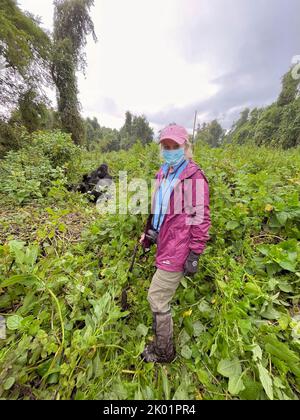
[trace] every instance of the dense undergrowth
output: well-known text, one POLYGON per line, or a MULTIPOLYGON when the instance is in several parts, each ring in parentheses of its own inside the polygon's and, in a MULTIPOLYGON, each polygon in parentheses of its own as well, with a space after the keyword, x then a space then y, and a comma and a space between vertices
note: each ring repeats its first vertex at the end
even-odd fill
POLYGON ((129 180, 134 177, 153 178, 160 164, 157 145, 144 147, 138 143, 131 150, 100 155, 90 154, 70 144, 67 136, 57 133, 37 133, 35 139, 18 152, 11 152, 0 163, 1 204, 0 211, 0 314, 6 321, 6 339, 0 339, 0 398, 14 399, 300 399, 300 309, 299 305, 300 263, 300 149, 284 151, 252 146, 228 146, 215 150, 201 143, 196 146, 194 160, 204 169, 210 185, 212 227, 208 244, 200 260, 200 270, 194 278, 185 278, 179 287, 172 305, 174 319, 177 359, 170 365, 145 364, 139 357, 151 334, 151 314, 147 299, 147 291, 154 271, 155 248, 147 257, 139 258, 130 276, 129 307, 127 312, 121 312, 120 297, 127 278, 133 250, 143 228, 147 215, 99 214, 87 197, 66 190, 66 184, 78 181, 83 173, 107 161, 116 180, 120 171, 127 171, 129 180))

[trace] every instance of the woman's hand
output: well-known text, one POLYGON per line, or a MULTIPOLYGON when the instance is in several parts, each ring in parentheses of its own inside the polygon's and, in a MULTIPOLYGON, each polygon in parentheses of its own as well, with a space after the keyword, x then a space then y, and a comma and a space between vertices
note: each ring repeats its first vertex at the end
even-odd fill
POLYGON ((140 244, 142 245, 145 239, 145 234, 144 232, 141 236, 140 240, 139 241, 140 244))
POLYGON ((190 277, 196 274, 198 270, 198 263, 200 255, 201 254, 196 254, 195 252, 191 251, 185 263, 184 270, 184 276, 188 276, 190 277))
POLYGON ((150 251, 150 247, 149 240, 148 240, 146 235, 144 234, 146 233, 143 233, 140 238, 139 242, 143 248, 144 252, 144 254, 142 255, 144 255, 150 251))

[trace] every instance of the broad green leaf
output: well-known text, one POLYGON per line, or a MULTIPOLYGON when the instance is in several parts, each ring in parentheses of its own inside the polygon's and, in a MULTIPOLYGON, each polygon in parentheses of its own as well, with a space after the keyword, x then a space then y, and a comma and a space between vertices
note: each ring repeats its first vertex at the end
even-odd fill
POLYGON ((5 280, 0 283, 0 288, 8 287, 17 284, 22 283, 26 283, 26 285, 29 285, 33 283, 37 283, 37 278, 29 274, 19 274, 21 275, 16 275, 9 278, 10 279, 5 280))
POLYGON ((245 293, 251 295, 258 296, 263 295, 263 293, 260 287, 254 283, 247 283, 245 286, 245 293))
POLYGON ((25 262, 27 266, 32 267, 35 263, 37 259, 39 250, 39 247, 36 245, 35 245, 28 247, 26 250, 24 261, 25 262))
POLYGON ((145 337, 148 333, 149 328, 147 327, 143 324, 139 324, 136 330, 136 333, 138 337, 143 337, 141 336, 145 337))
POLYGON ((192 351, 190 347, 186 345, 182 348, 181 353, 182 357, 184 357, 186 359, 190 359, 192 355, 192 351))
POLYGON ((202 384, 207 386, 211 384, 208 373, 204 370, 202 369, 197 369, 197 371, 196 372, 199 380, 202 384))
POLYGON ((6 379, 3 385, 4 390, 8 390, 11 389, 15 382, 15 378, 13 377, 8 377, 10 378, 6 379))
POLYGON ((254 401, 260 399, 260 395, 263 388, 260 382, 256 382, 251 379, 247 377, 246 376, 243 380, 245 388, 239 395, 241 399, 246 400, 250 400, 254 401))
POLYGON ((7 318, 7 327, 8 329, 13 331, 14 330, 18 330, 20 327, 23 319, 24 318, 18 315, 14 315, 7 318))
POLYGON ((99 377, 103 372, 103 368, 101 360, 98 354, 97 354, 93 361, 93 371, 94 377, 99 377))
POLYGON ((210 304, 207 301, 203 300, 199 303, 198 308, 200 312, 203 316, 203 317, 208 318, 213 318, 214 315, 214 311, 210 304))
POLYGON ((276 217, 281 226, 284 226, 288 218, 288 213, 284 212, 279 212, 281 213, 276 213, 276 217))
POLYGON ((294 292, 293 291, 293 287, 289 284, 286 282, 279 282, 278 287, 279 287, 281 291, 288 293, 294 292))
POLYGON ((188 393, 188 389, 190 384, 190 380, 186 373, 182 378, 182 382, 181 383, 175 392, 173 396, 172 400, 189 400, 190 398, 188 393))
POLYGON ((260 346, 258 345, 253 345, 251 349, 251 350, 253 353, 253 360, 256 361, 262 360, 262 350, 260 346))
POLYGON ((278 264, 283 268, 288 271, 294 272, 296 271, 297 263, 298 262, 286 261, 278 261, 278 264))
POLYGON ((210 357, 212 357, 216 352, 218 347, 217 342, 215 342, 211 347, 210 353, 210 357))
POLYGON ((238 325, 243 335, 246 335, 250 332, 252 325, 251 319, 239 319, 238 321, 238 325))
POLYGON ((26 242, 22 241, 13 240, 9 242, 9 246, 10 250, 11 253, 15 253, 15 254, 24 249, 26 242))
POLYGON ((300 343, 300 317, 298 316, 299 318, 294 317, 291 323, 292 331, 292 336, 295 341, 299 341, 300 343))
POLYGON ((183 320, 183 324, 186 330, 190 336, 193 336, 194 334, 193 322, 192 322, 191 318, 184 318, 183 320))
POLYGON ((169 400, 170 398, 170 387, 168 378, 167 373, 168 372, 165 372, 164 368, 161 369, 162 375, 162 381, 163 389, 165 397, 165 400, 169 400))
POLYGON ((217 369, 218 372, 225 377, 229 378, 232 377, 238 377, 241 373, 242 371, 240 361, 237 359, 232 360, 224 359, 219 362, 217 369))
POLYGON ((281 317, 281 313, 274 309, 272 305, 269 305, 266 311, 262 312, 261 315, 264 318, 270 320, 277 320, 281 317))
POLYGON ((276 377, 275 376, 273 383, 274 381, 274 387, 276 387, 280 389, 286 389, 286 388, 283 384, 280 378, 276 377))
POLYGON ((267 343, 265 347, 267 352, 275 356, 281 360, 285 361, 289 363, 297 363, 299 362, 299 358, 297 354, 291 350, 290 349, 288 345, 282 342, 278 341, 275 337, 269 336, 265 339, 266 343, 267 343))
POLYGON ((186 289, 188 287, 187 284, 187 279, 184 277, 181 281, 181 285, 186 289))
POLYGON ((268 256, 269 254, 269 246, 265 245, 258 245, 257 247, 258 251, 262 253, 263 255, 268 256))
POLYGON ((278 321, 279 325, 282 330, 286 330, 288 328, 290 321, 290 317, 288 315, 284 314, 283 313, 278 321))
POLYGON ((272 380, 267 370, 260 364, 258 364, 258 367, 260 380, 266 393, 270 400, 272 400, 274 399, 273 390, 273 385, 272 380))
POLYGON ((193 323, 194 336, 197 337, 199 337, 202 333, 203 332, 205 331, 205 326, 199 321, 197 321, 193 323))
POLYGON ((46 383, 50 385, 57 384, 59 380, 59 373, 51 373, 48 377, 47 375, 47 379, 46 383))
POLYGON ((239 228, 239 223, 235 221, 229 221, 226 225, 226 230, 233 230, 237 228, 238 226, 239 228))
POLYGON ((180 334, 179 339, 179 343, 181 348, 182 347, 191 340, 191 336, 189 335, 185 329, 183 329, 180 334))
POLYGON ((228 389, 229 393, 233 395, 237 395, 242 391, 245 389, 242 379, 243 374, 239 376, 233 376, 229 378, 228 389))

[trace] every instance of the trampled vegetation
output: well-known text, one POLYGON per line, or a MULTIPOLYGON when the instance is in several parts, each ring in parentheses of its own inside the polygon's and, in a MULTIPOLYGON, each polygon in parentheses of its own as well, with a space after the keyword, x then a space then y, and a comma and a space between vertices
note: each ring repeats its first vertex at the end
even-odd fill
POLYGON ((159 165, 157 144, 144 146, 139 142, 129 150, 96 155, 73 145, 68 135, 58 132, 37 133, 18 151, 8 153, 0 165, 1 203, 0 218, 0 314, 6 321, 6 340, 0 340, 0 398, 22 399, 300 399, 300 309, 299 305, 300 261, 300 157, 299 148, 286 151, 253 146, 228 146, 213 149, 201 142, 196 144, 194 160, 204 169, 210 183, 212 226, 210 233, 211 238, 201 259, 199 272, 193 279, 185 278, 177 291, 173 304, 177 360, 169 365, 145 364, 139 357, 151 333, 151 314, 146 297, 151 278, 154 273, 154 247, 148 257, 138 260, 130 277, 129 310, 122 313, 120 300, 135 244, 143 228, 146 215, 100 215, 87 197, 67 190, 67 185, 80 179, 81 174, 106 161, 117 181, 119 170, 127 170, 129 179, 139 177, 153 179, 159 165))

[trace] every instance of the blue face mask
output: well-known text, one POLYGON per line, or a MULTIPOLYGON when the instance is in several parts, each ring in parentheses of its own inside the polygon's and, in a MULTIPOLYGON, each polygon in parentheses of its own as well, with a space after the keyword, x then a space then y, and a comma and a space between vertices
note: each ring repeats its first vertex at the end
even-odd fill
POLYGON ((163 156, 166 162, 167 163, 171 166, 174 166, 183 160, 185 153, 183 148, 178 148, 180 149, 170 150, 163 150, 163 156))

